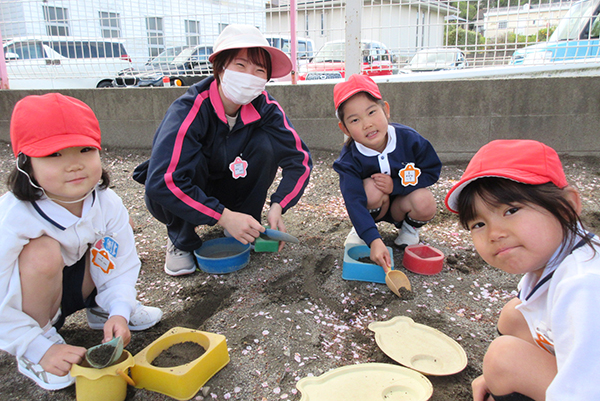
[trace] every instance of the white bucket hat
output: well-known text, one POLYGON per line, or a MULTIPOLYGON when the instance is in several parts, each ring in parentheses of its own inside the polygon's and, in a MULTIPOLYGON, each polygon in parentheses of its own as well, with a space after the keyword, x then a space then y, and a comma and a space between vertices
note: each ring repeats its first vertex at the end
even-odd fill
POLYGON ((213 47, 213 52, 209 57, 209 61, 213 62, 215 56, 225 50, 259 47, 265 49, 271 56, 272 71, 271 78, 280 78, 286 76, 292 70, 292 64, 290 59, 283 51, 271 46, 259 30, 255 27, 251 25, 235 24, 230 24, 221 33, 217 39, 213 47))

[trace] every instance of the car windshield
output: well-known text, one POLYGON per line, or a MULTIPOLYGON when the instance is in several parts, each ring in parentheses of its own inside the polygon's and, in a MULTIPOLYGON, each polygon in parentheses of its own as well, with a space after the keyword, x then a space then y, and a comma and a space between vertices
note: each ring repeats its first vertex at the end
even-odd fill
POLYGON ((208 60, 209 53, 211 53, 211 49, 207 49, 206 47, 190 47, 184 49, 175 57, 171 63, 179 65, 188 62, 192 58, 195 60, 199 60, 204 61, 208 60))
POLYGON ((579 3, 573 4, 566 15, 561 19, 554 33, 553 33, 548 41, 553 42, 564 40, 574 40, 579 39, 582 31, 585 26, 589 21, 595 10, 598 1, 586 0, 579 3))
POLYGON ((416 54, 410 63, 411 65, 420 64, 444 64, 453 62, 455 58, 455 52, 421 52, 416 54))
MULTIPOLYGON (((327 43, 322 47, 312 61, 316 63, 323 62, 345 62, 345 42, 330 42, 332 43, 327 43)), ((372 48, 372 42, 362 42, 361 49, 364 56, 364 52, 372 48)))
POLYGON ((159 54, 154 58, 147 63, 147 65, 154 65, 167 64, 172 62, 175 58, 185 47, 181 46, 169 48, 165 50, 159 54))
POLYGON ((314 58, 313 62, 343 62, 345 58, 345 44, 342 42, 337 42, 335 43, 328 43, 323 46, 314 58))

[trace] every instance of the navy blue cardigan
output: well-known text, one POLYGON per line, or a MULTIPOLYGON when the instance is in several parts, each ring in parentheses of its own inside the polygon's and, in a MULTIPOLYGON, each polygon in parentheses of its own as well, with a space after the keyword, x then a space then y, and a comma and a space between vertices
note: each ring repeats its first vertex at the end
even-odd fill
POLYGON ((367 199, 363 184, 363 180, 376 173, 385 173, 391 176, 393 180, 393 192, 389 196, 406 195, 418 188, 424 188, 433 185, 439 178, 442 164, 432 145, 416 131, 410 127, 395 123, 389 123, 396 135, 396 146, 391 152, 387 153, 387 157, 391 171, 381 171, 379 159, 381 155, 374 151, 368 156, 360 152, 355 142, 345 145, 338 159, 334 162, 333 167, 339 175, 340 187, 350 219, 358 235, 368 244, 377 238, 381 238, 374 221, 367 209, 367 199), (400 171, 406 168, 409 163, 413 163, 421 172, 415 185, 404 185, 399 175, 400 171))

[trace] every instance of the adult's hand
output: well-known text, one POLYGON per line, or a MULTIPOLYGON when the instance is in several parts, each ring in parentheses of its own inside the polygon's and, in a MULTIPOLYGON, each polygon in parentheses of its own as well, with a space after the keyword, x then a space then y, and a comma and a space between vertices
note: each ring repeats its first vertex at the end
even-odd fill
MULTIPOLYGON (((272 203, 271 207, 267 216, 267 221, 270 227, 277 230, 282 232, 286 232, 285 225, 282 216, 282 208, 279 203, 272 203)), ((281 251, 285 245, 285 241, 280 241, 278 251, 281 251)))
POLYGON ((244 244, 252 243, 265 229, 260 223, 250 215, 238 212, 235 212, 225 208, 218 222, 220 226, 227 230, 230 235, 239 241, 244 244))

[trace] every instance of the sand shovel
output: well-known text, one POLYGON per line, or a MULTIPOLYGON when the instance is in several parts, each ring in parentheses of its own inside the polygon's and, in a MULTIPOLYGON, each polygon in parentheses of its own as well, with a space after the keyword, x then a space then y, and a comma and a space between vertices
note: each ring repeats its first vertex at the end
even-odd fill
POLYGON ((119 336, 105 343, 92 347, 88 349, 85 356, 87 361, 91 367, 101 369, 114 364, 122 355, 124 346, 122 338, 119 336))
POLYGON ((411 292, 411 285, 409 280, 407 276, 403 272, 396 270, 389 270, 385 277, 385 281, 388 287, 398 296, 402 298, 402 296, 400 293, 400 288, 403 288, 411 292))
POLYGON ((261 238, 269 240, 282 241, 297 244, 299 243, 299 240, 295 237, 291 235, 274 229, 266 228, 264 233, 260 233, 261 238))

